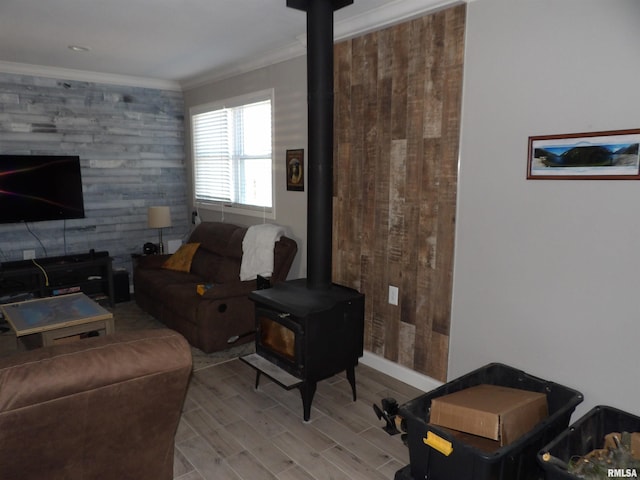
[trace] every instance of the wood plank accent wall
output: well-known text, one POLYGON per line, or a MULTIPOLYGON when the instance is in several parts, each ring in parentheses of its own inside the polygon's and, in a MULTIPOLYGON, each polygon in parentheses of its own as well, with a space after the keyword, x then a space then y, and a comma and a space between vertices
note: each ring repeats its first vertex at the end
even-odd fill
POLYGON ((335 48, 335 113, 333 281, 361 290, 366 296, 365 349, 441 381, 446 381, 449 337, 461 107, 466 6, 460 5, 337 44, 335 48), (399 306, 388 304, 388 285, 399 286, 399 306))
POLYGON ((111 85, 0 73, 0 154, 63 154, 80 156, 86 219, 0 225, 0 261, 21 260, 23 249, 35 249, 37 257, 50 256, 108 250, 114 258, 114 267, 131 269, 130 253, 141 253, 143 242, 158 242, 158 232, 146 226, 147 205, 171 205, 173 227, 163 230, 164 240, 181 238, 189 231, 186 170, 184 148, 184 112, 182 92, 111 85))

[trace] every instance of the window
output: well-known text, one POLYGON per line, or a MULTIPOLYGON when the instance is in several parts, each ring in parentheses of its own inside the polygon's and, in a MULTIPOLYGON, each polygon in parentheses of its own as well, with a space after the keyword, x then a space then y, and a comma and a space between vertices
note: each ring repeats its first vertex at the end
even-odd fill
POLYGON ((272 102, 273 92, 270 90, 221 102, 194 107, 191 112, 193 164, 194 170, 194 188, 195 204, 204 207, 218 205, 235 208, 238 213, 272 212, 273 199, 272 146, 272 102))

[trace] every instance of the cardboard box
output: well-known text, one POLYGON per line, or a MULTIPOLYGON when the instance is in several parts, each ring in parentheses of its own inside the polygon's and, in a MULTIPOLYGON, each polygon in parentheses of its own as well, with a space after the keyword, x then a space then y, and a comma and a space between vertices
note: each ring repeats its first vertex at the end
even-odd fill
POLYGON ((481 384, 446 395, 432 399, 430 417, 430 423, 455 430, 487 438, 496 441, 501 447, 510 444, 529 431, 548 416, 548 410, 546 394, 496 385, 481 384))

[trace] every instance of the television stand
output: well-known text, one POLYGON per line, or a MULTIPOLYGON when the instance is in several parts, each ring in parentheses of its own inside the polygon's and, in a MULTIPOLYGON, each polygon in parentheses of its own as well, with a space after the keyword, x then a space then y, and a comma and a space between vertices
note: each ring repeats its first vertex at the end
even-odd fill
POLYGON ((0 303, 19 301, 21 297, 45 297, 77 292, 82 292, 98 301, 106 300, 110 306, 114 306, 114 289, 112 267, 112 259, 106 251, 91 251, 87 253, 7 262, 0 264, 0 303))

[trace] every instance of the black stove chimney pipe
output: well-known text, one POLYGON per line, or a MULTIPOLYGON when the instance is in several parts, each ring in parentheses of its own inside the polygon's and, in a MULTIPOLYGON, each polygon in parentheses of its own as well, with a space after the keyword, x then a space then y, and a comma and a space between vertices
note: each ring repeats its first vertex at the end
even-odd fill
POLYGON ((333 75, 333 12, 345 6, 352 4, 354 0, 287 0, 287 6, 307 12, 307 78, 308 100, 308 173, 307 266, 307 285, 308 289, 325 290, 330 289, 332 284, 333 152, 333 104, 334 100, 333 75))

